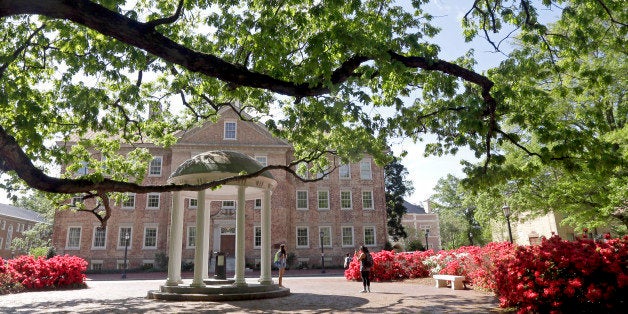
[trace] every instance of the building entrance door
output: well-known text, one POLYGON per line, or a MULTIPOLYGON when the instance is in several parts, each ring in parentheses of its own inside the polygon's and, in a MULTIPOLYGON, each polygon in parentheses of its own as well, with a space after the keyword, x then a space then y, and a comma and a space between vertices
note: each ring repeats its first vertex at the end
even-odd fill
POLYGON ((235 235, 227 235, 223 234, 222 236, 221 234, 221 242, 220 247, 221 245, 221 251, 225 253, 226 256, 231 257, 235 256, 235 235))

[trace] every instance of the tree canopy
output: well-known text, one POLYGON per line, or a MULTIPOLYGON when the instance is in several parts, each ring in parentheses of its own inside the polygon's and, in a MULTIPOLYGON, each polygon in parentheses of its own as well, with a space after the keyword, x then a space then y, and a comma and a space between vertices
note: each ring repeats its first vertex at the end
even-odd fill
MULTIPOLYGON (((485 160, 480 164, 467 164, 468 181, 477 186, 500 184, 546 164, 571 174, 583 170, 616 179, 608 188, 626 181, 626 85, 627 9, 623 0, 541 0, 501 0, 471 1, 462 22, 466 40, 481 36, 507 57, 500 65, 483 73, 477 71, 472 50, 456 61, 439 58, 439 45, 432 37, 440 31, 431 24, 432 15, 423 9, 428 0, 413 0, 400 5, 396 1, 252 0, 244 1, 0 0, 0 170, 10 176, 1 183, 9 191, 24 185, 46 192, 66 194, 83 193, 107 201, 111 192, 173 191, 191 187, 141 185, 149 156, 142 147, 123 157, 116 153, 121 143, 148 142, 166 146, 173 144, 175 132, 214 118, 219 107, 231 105, 261 120, 275 134, 293 143, 297 160, 310 161, 331 152, 345 161, 353 160, 366 151, 382 164, 388 163, 386 139, 401 136, 420 141, 426 133, 436 134, 436 141, 427 145, 426 154, 452 154, 465 145, 485 160), (513 148, 521 154, 520 167, 507 164, 506 150, 513 148), (551 24, 542 22, 540 14, 544 9, 560 14, 551 24), (86 164, 95 172, 75 178, 75 170, 86 164), (515 49, 506 53, 499 44, 508 37, 515 49), (60 177, 53 174, 54 165, 68 165, 60 177), (103 160, 94 158, 94 150, 107 157, 103 160), (77 140, 71 148, 63 145, 71 140, 77 140)), ((613 190, 603 207, 626 210, 626 190, 613 190)), ((296 165, 269 165, 267 169, 294 171, 296 165)), ((216 182, 192 188, 201 189, 225 183, 216 182)), ((321 167, 328 161, 317 159, 321 167)))

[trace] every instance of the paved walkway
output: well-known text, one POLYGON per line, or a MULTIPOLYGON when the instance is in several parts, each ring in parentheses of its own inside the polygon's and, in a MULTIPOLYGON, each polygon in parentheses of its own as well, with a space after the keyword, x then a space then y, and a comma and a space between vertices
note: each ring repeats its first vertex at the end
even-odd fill
MULTIPOLYGON (((371 283, 371 293, 359 293, 361 282, 347 281, 342 275, 342 270, 331 270, 321 275, 320 270, 312 271, 296 271, 290 271, 284 279, 284 285, 291 289, 291 295, 283 298, 260 300, 224 302, 171 302, 150 300, 146 298, 147 291, 158 289, 165 281, 165 273, 141 274, 128 274, 127 280, 121 280, 119 274, 111 275, 90 275, 86 289, 30 292, 7 295, 0 295, 0 313, 194 313, 330 313, 479 313, 500 312, 496 298, 491 294, 470 290, 453 290, 446 288, 439 289, 427 284, 424 280, 399 282, 371 283)), ((257 276, 253 273, 246 273, 247 281, 256 282, 257 276)), ((184 274, 184 278, 189 278, 191 274, 184 274)), ((184 279, 188 284, 191 279, 184 279)))

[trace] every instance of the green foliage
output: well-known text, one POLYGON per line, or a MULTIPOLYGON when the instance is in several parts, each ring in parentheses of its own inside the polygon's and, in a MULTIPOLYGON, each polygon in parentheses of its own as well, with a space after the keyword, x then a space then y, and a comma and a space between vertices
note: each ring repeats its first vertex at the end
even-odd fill
POLYGON ((425 247, 422 242, 418 239, 413 239, 415 240, 410 240, 406 245, 405 251, 424 251, 425 249, 425 247))
MULTIPOLYGON (((183 13, 172 21, 158 23, 160 18, 173 16, 177 1, 98 1, 106 10, 89 1, 56 3, 24 0, 19 7, 6 6, 0 13, 1 30, 0 65, 0 170, 5 174, 0 185, 10 193, 28 186, 59 193, 90 192, 124 192, 130 188, 120 182, 142 183, 150 158, 146 150, 131 143, 153 143, 165 147, 174 144, 178 133, 214 119, 223 104, 236 104, 255 121, 264 122, 271 132, 295 145, 295 157, 313 159, 315 173, 338 161, 315 157, 334 151, 342 162, 358 160, 366 151, 381 165, 391 162, 386 141, 396 136, 421 141, 428 132, 437 140, 427 143, 425 154, 440 156, 468 147, 485 162, 467 165, 465 183, 479 193, 495 194, 506 183, 519 180, 519 201, 534 194, 536 181, 544 181, 542 195, 549 204, 525 204, 527 209, 565 210, 578 225, 593 219, 593 225, 607 222, 628 225, 627 117, 626 94, 628 63, 626 59, 628 13, 622 0, 473 1, 462 21, 465 41, 482 35, 505 59, 499 66, 479 74, 472 50, 456 60, 441 60, 439 43, 433 37, 440 31, 430 23, 433 17, 425 8, 426 1, 397 2, 393 1, 183 1, 183 13), (93 171, 77 180, 47 181, 43 174, 54 173, 62 165, 60 178, 71 179, 84 163, 93 171), (15 159, 20 148, 26 160, 15 159), (542 12, 552 12, 551 24, 542 12), (509 41, 511 50, 499 45, 509 41), (30 162, 45 172, 36 172, 30 162)), ((114 201, 121 202, 122 195, 113 194, 114 201)))

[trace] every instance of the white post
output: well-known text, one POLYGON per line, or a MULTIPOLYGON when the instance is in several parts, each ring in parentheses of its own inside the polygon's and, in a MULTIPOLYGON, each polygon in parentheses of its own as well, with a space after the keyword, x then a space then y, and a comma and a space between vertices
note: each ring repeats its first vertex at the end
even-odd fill
POLYGON ((238 186, 238 197, 236 215, 236 239, 235 262, 235 276, 234 285, 239 286, 247 286, 244 276, 245 260, 245 192, 246 186, 238 186))
POLYGON ((181 278, 181 264, 183 233, 183 214, 180 193, 182 193, 177 191, 172 193, 172 198, 171 219, 169 239, 168 244, 169 248, 168 277, 166 281, 166 286, 175 286, 183 282, 181 278))
POLYGON ((272 250, 271 245, 271 192, 269 189, 265 189, 262 201, 261 222, 262 220, 261 229, 261 251, 260 276, 259 280, 260 284, 272 284, 271 267, 272 250))
POLYGON ((190 286, 195 287, 204 287, 203 274, 204 267, 203 266, 206 262, 206 253, 204 255, 206 243, 205 225, 206 213, 206 207, 204 202, 199 201, 205 199, 205 191, 201 189, 198 193, 198 205, 196 219, 195 257, 194 274, 193 280, 190 286))
POLYGON ((209 220, 210 212, 210 208, 205 207, 205 198, 204 200, 205 195, 203 195, 203 199, 198 199, 199 202, 203 201, 203 207, 205 211, 204 227, 204 231, 206 242, 203 248, 203 254, 204 258, 203 267, 202 274, 203 272, 203 279, 209 279, 209 252, 210 239, 209 241, 210 233, 210 218, 209 220))

